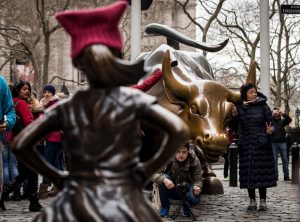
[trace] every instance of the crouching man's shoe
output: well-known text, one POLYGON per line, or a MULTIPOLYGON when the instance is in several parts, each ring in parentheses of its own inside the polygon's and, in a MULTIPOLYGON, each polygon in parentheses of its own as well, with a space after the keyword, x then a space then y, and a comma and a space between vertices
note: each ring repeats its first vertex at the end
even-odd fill
POLYGON ((247 208, 247 210, 257 210, 257 203, 255 199, 250 199, 250 203, 247 208))
POLYGON ((287 177, 284 177, 284 181, 291 181, 291 177, 290 179, 287 175, 287 177))
POLYGON ((160 217, 168 217, 169 215, 169 208, 161 208, 159 213, 160 217))
POLYGON ((260 199, 260 202, 259 211, 266 211, 268 207, 267 208, 266 199, 260 199))

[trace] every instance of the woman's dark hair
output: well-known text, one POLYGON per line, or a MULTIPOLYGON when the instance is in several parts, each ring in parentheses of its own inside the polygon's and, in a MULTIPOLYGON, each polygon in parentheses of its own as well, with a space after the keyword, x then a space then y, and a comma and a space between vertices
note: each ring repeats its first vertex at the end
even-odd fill
POLYGON ((241 98, 243 101, 247 101, 247 91, 252 88, 255 88, 256 92, 257 90, 256 85, 253 83, 247 83, 243 85, 242 85, 240 89, 241 98))
POLYGON ((117 54, 117 51, 111 51, 107 46, 99 44, 95 44, 85 48, 83 52, 80 55, 73 59, 73 63, 75 67, 82 71, 86 74, 88 81, 91 86, 95 88, 100 87, 114 87, 124 85, 129 85, 136 84, 146 72, 144 69, 144 61, 140 60, 133 63, 129 63, 124 60, 118 59, 113 53, 117 54))
POLYGON ((20 91, 23 86, 26 85, 28 86, 30 92, 30 94, 32 90, 31 87, 30 83, 28 81, 20 80, 19 82, 14 84, 12 91, 12 97, 19 97, 20 91))

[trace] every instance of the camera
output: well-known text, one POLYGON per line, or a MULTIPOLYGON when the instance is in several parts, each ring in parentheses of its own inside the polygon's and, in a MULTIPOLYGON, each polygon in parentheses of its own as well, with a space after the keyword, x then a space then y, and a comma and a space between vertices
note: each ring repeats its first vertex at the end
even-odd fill
POLYGON ((178 191, 182 193, 185 193, 189 191, 189 183, 185 181, 182 182, 176 185, 177 192, 178 191))

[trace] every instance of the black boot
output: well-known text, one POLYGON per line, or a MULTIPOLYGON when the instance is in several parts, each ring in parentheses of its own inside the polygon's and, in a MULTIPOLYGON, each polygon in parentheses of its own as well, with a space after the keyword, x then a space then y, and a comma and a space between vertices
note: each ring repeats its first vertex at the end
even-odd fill
POLYGON ((15 189, 17 190, 14 190, 12 195, 11 196, 10 200, 15 201, 20 201, 21 199, 21 194, 20 189, 15 189))
POLYGON ((41 203, 40 205, 39 200, 37 194, 38 193, 35 193, 29 196, 30 205, 29 206, 29 210, 33 212, 37 212, 41 210, 42 208, 41 203))
POLYGON ((1 200, 2 198, 5 202, 10 200, 9 197, 9 193, 5 191, 7 190, 4 188, 2 193, 1 200))
POLYGON ((11 197, 11 200, 19 201, 21 200, 20 196, 21 198, 20 189, 20 183, 18 179, 19 178, 17 175, 16 179, 13 180, 8 183, 8 184, 4 186, 4 190, 6 194, 7 192, 7 197, 9 197, 9 194, 12 193, 13 193, 11 197))
POLYGON ((0 207, 4 212, 6 210, 4 201, 4 197, 3 192, 0 200, 0 207))

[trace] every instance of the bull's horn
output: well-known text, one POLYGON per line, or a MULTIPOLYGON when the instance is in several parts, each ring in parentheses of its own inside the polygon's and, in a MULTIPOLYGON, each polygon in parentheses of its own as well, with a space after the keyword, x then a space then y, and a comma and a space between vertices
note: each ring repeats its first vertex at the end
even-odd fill
POLYGON ((256 61, 253 61, 252 64, 251 64, 249 69, 247 78, 246 83, 252 83, 256 84, 256 61))
POLYGON ((164 84, 165 88, 166 95, 170 103, 181 104, 182 102, 181 100, 177 100, 177 97, 184 97, 188 96, 189 91, 189 87, 188 86, 181 83, 175 78, 171 69, 170 52, 168 49, 164 54, 163 59, 162 67, 164 84))
POLYGON ((215 44, 211 44, 204 42, 197 42, 180 33, 172 28, 168 26, 156 23, 152 23, 146 26, 145 32, 148 34, 160 35, 177 42, 209 52, 217 52, 223 49, 227 44, 229 40, 230 39, 227 39, 222 42, 215 44))

